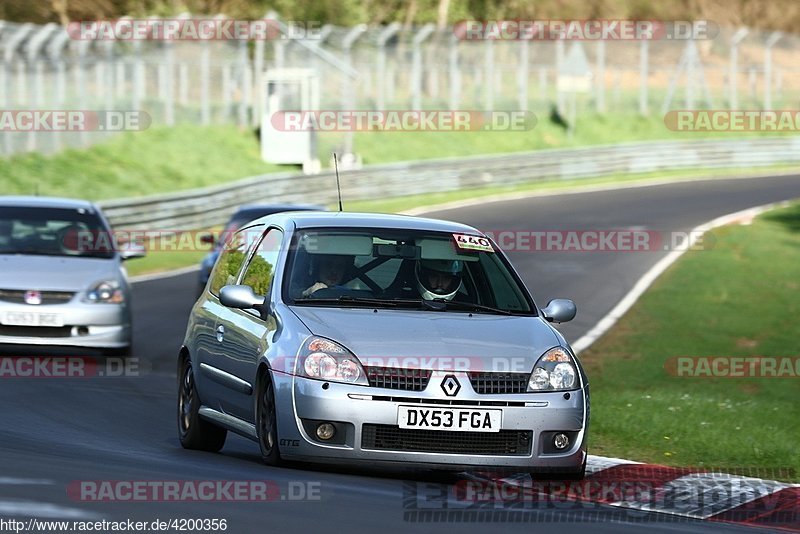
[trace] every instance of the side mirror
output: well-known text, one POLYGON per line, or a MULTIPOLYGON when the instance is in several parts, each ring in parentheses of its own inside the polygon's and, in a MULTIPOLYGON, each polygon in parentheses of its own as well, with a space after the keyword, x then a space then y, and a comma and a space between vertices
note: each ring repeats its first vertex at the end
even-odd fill
POLYGON ((220 302, 226 307, 245 310, 252 309, 260 309, 265 304, 265 298, 255 294, 250 286, 244 285, 226 285, 220 291, 220 302))
POLYGON ((200 234, 199 239, 201 243, 207 244, 211 244, 211 245, 215 244, 216 240, 213 235, 214 234, 208 233, 203 233, 205 234, 200 234))
POLYGON ((557 323, 562 323, 571 321, 576 315, 577 309, 575 303, 569 299, 552 299, 542 311, 544 317, 547 321, 557 323))
POLYGON ((120 259, 123 261, 136 258, 142 258, 146 256, 146 251, 142 248, 133 248, 120 251, 120 259))

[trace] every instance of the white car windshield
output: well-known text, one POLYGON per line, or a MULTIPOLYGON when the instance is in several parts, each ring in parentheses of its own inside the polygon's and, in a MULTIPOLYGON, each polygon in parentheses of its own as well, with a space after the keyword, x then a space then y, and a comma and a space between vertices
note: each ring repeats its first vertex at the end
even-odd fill
POLYGON ((113 258, 115 245, 111 234, 97 214, 85 209, 54 208, 4 207, 0 211, 0 254, 14 254, 60 256, 74 256, 100 258, 113 258))

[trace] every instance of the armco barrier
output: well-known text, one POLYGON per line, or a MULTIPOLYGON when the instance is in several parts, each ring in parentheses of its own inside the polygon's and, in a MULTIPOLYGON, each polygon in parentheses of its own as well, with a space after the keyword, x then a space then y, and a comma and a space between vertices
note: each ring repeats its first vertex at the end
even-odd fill
MULTIPOLYGON (((540 150, 533 152, 438 159, 368 166, 362 169, 343 172, 340 178, 345 201, 458 190, 490 185, 498 186, 548 180, 589 178, 612 174, 637 173, 691 169, 738 168, 749 169, 777 164, 800 163, 800 137, 786 137, 727 140, 692 140, 644 142, 581 148, 540 150)), ((100 202, 114 227, 163 230, 201 228, 223 223, 238 205, 255 202, 293 202, 331 204, 336 200, 335 176, 331 170, 313 176, 292 172, 266 174, 212 187, 169 194, 100 202)))

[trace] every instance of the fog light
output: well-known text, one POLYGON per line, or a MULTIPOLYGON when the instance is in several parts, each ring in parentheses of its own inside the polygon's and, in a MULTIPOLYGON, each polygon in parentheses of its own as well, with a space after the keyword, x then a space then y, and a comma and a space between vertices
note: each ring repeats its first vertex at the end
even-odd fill
POLYGON ((335 434, 335 428, 332 424, 328 423, 321 423, 316 429, 316 434, 319 439, 324 440, 330 440, 335 434))
POLYGON ((558 433, 554 435, 553 443, 556 449, 562 450, 566 448, 569 444, 569 440, 568 436, 562 433, 558 433))

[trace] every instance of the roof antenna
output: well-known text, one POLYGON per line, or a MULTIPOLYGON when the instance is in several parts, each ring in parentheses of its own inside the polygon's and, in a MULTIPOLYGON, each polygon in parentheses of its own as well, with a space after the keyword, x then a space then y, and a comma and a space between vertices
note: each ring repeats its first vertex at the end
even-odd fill
POLYGON ((337 155, 334 151, 333 156, 334 161, 338 195, 339 207, 339 211, 341 212, 343 211, 342 202, 340 183, 339 179, 338 162, 337 155))

